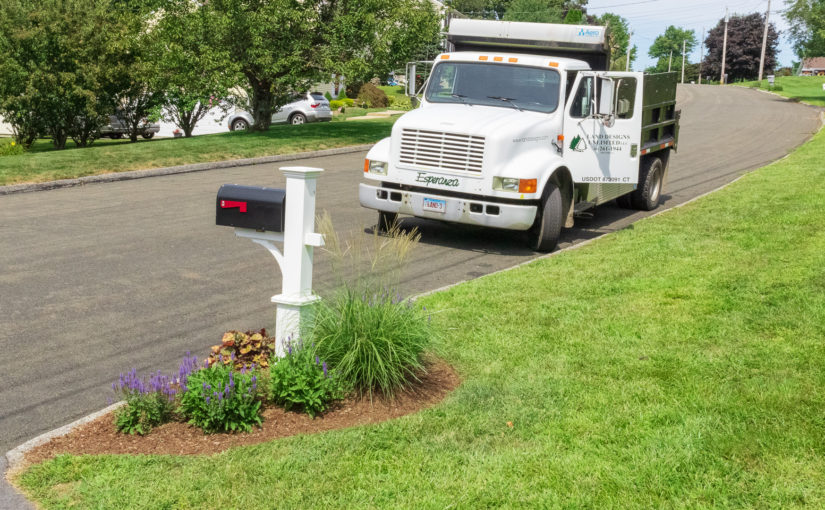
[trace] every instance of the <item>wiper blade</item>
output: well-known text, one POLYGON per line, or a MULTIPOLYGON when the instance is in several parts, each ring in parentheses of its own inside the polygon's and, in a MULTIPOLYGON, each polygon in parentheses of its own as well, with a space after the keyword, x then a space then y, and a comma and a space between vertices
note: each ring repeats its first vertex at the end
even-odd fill
POLYGON ((500 96, 487 96, 487 98, 499 100, 505 102, 506 102, 511 105, 516 109, 520 111, 524 111, 519 106, 514 103, 514 102, 517 98, 511 98, 500 96))
POLYGON ((473 105, 465 100, 467 96, 459 94, 451 94, 451 97, 457 98, 461 100, 461 102, 470 106, 472 106, 473 105))

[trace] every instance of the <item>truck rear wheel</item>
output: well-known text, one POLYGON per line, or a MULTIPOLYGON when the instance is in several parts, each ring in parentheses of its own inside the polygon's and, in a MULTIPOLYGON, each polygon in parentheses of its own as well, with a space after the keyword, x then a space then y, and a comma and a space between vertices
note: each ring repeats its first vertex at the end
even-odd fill
POLYGON ((384 211, 378 211, 378 225, 377 227, 379 232, 383 233, 391 231, 393 227, 398 221, 398 214, 384 211))
POLYGON ((528 233, 530 246, 533 250, 543 252, 551 252, 557 245, 560 237, 561 229, 564 223, 562 197, 559 189, 554 183, 548 183, 540 208, 538 217, 528 233))
POLYGON ((664 166, 660 157, 650 157, 643 161, 640 171, 638 187, 629 195, 631 204, 634 209, 649 211, 656 209, 659 204, 664 174, 664 166))

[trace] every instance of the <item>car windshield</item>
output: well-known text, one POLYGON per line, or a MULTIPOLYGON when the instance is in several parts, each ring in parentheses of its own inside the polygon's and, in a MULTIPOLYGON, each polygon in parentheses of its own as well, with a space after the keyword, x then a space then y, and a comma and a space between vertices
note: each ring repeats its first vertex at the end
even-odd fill
POLYGON ((504 64, 452 62, 440 62, 434 69, 430 78, 426 94, 427 101, 435 103, 459 103, 494 106, 547 113, 554 112, 558 107, 560 83, 560 75, 556 70, 504 64))

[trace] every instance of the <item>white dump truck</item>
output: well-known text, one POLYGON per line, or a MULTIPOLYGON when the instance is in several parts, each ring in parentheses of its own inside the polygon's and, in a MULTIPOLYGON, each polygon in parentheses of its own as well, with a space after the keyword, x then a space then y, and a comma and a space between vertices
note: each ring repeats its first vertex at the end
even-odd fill
MULTIPOLYGON (((531 249, 549 252, 556 247, 562 227, 572 227, 577 213, 615 199, 622 206, 650 211, 658 206, 668 167, 670 151, 677 148, 679 113, 676 109, 676 73, 610 72, 606 27, 453 19, 447 32, 448 51, 436 57, 418 107, 397 119, 390 137, 380 141, 368 153, 359 190, 360 205, 379 211, 378 228, 385 229, 401 214, 444 221, 527 232, 531 249)), ((415 71, 407 81, 414 87, 415 71)))

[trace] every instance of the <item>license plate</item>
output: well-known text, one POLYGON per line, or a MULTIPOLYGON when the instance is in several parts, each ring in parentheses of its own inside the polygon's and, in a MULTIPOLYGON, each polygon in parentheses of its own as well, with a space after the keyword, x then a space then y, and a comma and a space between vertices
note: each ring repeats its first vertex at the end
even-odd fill
POLYGON ((425 198, 423 200, 423 209, 435 212, 444 213, 446 212, 446 201, 437 199, 425 198))

